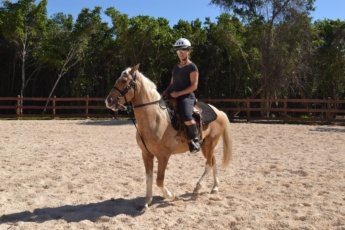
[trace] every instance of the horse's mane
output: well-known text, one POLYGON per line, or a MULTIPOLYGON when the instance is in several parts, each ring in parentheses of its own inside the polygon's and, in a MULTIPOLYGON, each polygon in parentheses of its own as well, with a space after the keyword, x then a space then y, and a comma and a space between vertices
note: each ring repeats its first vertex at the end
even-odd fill
MULTIPOLYGON (((157 92, 157 87, 153 81, 152 81, 148 78, 142 73, 138 70, 137 73, 136 77, 137 79, 137 84, 141 84, 141 89, 144 94, 148 94, 153 96, 152 100, 159 100, 161 97, 158 91, 157 92)), ((124 72, 128 75, 131 69, 129 66, 124 72)))

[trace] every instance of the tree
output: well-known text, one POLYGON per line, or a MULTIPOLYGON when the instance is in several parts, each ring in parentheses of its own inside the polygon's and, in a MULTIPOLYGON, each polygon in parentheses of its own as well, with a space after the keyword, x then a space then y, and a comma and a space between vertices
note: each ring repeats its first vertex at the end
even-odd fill
MULTIPOLYGON (((286 0, 282 1, 274 0, 212 0, 211 3, 218 5, 240 16, 248 27, 248 31, 253 31, 252 28, 258 30, 252 33, 258 37, 252 37, 253 41, 251 45, 257 48, 260 53, 260 68, 255 76, 259 76, 255 85, 261 85, 253 91, 252 97, 271 98, 276 98, 283 95, 285 89, 291 82, 294 77, 298 76, 290 70, 297 70, 297 65, 305 55, 300 55, 306 42, 306 39, 310 37, 308 33, 308 23, 306 24, 306 19, 310 25, 309 12, 313 9, 312 5, 315 0, 286 0), (294 28, 298 28, 298 34, 293 34, 297 30, 294 28), (291 36, 286 36, 288 34, 291 36)), ((269 107, 272 105, 268 104, 264 107, 269 107)))
POLYGON ((314 42, 316 49, 313 82, 313 87, 316 97, 320 97, 325 98, 330 97, 337 100, 345 97, 345 25, 345 21, 335 20, 325 20, 321 21, 316 21, 314 25, 316 33, 316 36, 314 42))
MULTIPOLYGON (((89 9, 83 9, 74 25, 72 15, 57 14, 49 24, 49 34, 44 44, 42 51, 41 60, 53 66, 57 71, 57 77, 48 97, 50 99, 61 79, 70 69, 81 61, 84 57, 84 53, 93 34, 97 33, 97 23, 100 18, 100 7, 96 7, 91 13, 89 9)), ((48 105, 49 101, 47 101, 46 106, 48 105)))
POLYGON ((87 46, 85 48, 83 58, 73 72, 73 78, 69 81, 71 86, 71 90, 74 96, 88 95, 96 97, 104 96, 108 91, 107 86, 110 78, 113 74, 115 68, 116 70, 116 65, 114 59, 116 53, 117 55, 117 50, 113 48, 114 39, 111 28, 109 28, 108 23, 101 22, 100 9, 96 7, 93 11, 87 13, 83 11, 79 17, 83 15, 83 20, 79 20, 80 27, 90 28, 89 32, 91 32, 89 38, 87 46))
POLYGON ((0 93, 0 97, 10 95, 10 91, 12 93, 14 80, 11 78, 15 75, 11 74, 11 67, 13 67, 14 60, 15 55, 12 48, 11 44, 4 38, 2 31, 2 23, 1 19, 2 17, 0 15, 0 64, 0 93))
POLYGON ((217 23, 212 23, 208 18, 205 22, 207 34, 207 40, 203 44, 201 51, 197 56, 201 56, 200 74, 202 77, 201 86, 200 90, 204 97, 216 96, 217 97, 230 97, 243 96, 243 90, 245 83, 245 79, 250 68, 248 64, 246 51, 244 49, 245 39, 244 37, 245 29, 238 18, 227 13, 224 13, 218 17, 217 23))
MULTIPOLYGON (((15 45, 17 55, 21 61, 21 83, 20 96, 24 97, 24 90, 29 80, 26 76, 27 63, 29 56, 39 46, 40 40, 44 36, 46 29, 46 10, 47 0, 40 1, 36 7, 35 0, 20 0, 16 3, 12 3, 8 0, 3 1, 4 8, 2 8, 0 13, 2 25, 2 32, 4 37, 11 43, 15 45)), ((23 103, 21 100, 21 106, 23 103)))
POLYGON ((124 66, 128 66, 140 63, 142 71, 148 75, 156 84, 160 79, 161 73, 167 71, 165 67, 167 63, 171 62, 171 46, 174 40, 168 21, 162 18, 154 19, 153 17, 145 16, 138 16, 130 18, 125 14, 120 14, 115 8, 111 7, 106 10, 106 14, 112 19, 114 36, 116 39, 117 54, 120 65, 124 66))

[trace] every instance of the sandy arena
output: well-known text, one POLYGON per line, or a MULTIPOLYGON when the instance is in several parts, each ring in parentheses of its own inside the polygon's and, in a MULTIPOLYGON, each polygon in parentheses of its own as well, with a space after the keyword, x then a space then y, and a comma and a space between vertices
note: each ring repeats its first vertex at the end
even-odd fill
POLYGON ((197 181, 203 172, 205 161, 200 153, 192 155, 188 153, 172 156, 167 167, 165 185, 179 198, 171 203, 163 199, 160 191, 154 184, 154 198, 152 206, 144 213, 138 212, 138 208, 145 203, 145 175, 140 151, 135 142, 135 128, 131 121, 60 120, 32 121, 0 120, 0 229, 131 229, 181 229, 328 229, 345 230, 345 126, 232 123, 232 132, 234 147, 233 161, 226 170, 220 168, 222 145, 218 145, 216 153, 219 169, 220 186, 218 195, 210 195, 213 180, 211 176, 204 182, 201 195, 193 200, 192 192, 197 181))

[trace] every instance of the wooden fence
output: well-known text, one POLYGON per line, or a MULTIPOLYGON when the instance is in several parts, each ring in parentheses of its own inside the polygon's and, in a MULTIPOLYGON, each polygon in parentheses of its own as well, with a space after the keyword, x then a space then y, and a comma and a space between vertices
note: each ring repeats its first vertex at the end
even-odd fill
MULTIPOLYGON (((221 110, 226 112, 231 120, 240 120, 253 121, 257 120, 274 121, 307 121, 334 123, 335 122, 345 122, 345 100, 319 99, 290 99, 286 98, 280 99, 253 99, 247 98, 245 99, 199 99, 199 100, 212 104, 221 110)), ((5 118, 18 119, 27 117, 31 118, 36 117, 46 117, 51 119, 71 117, 76 118, 89 118, 93 117, 108 118, 128 117, 127 113, 116 113, 106 108, 104 102, 104 98, 91 98, 87 96, 82 98, 59 98, 55 97, 51 98, 23 98, 19 97, 0 97, 0 117, 5 118), (49 101, 48 106, 44 105, 49 101), (47 112, 43 113, 44 109, 47 112)))
POLYGON ((228 113, 230 119, 235 119, 251 121, 259 120, 263 121, 284 121, 288 122, 292 121, 305 122, 324 122, 328 123, 345 122, 345 100, 332 100, 331 98, 325 99, 290 99, 286 98, 280 99, 253 99, 249 98, 243 99, 203 99, 203 101, 211 104, 218 105, 217 108, 228 113))
POLYGON ((87 96, 82 98, 59 98, 55 97, 49 98, 32 98, 26 97, 22 98, 19 96, 17 97, 0 97, 0 117, 5 118, 14 118, 18 119, 28 117, 37 117, 60 118, 72 117, 79 118, 102 117, 114 117, 121 116, 121 114, 115 113, 105 107, 104 98, 91 98, 87 96), (44 106, 48 100, 48 106, 44 106), (9 105, 3 105, 7 103, 9 105), (1 112, 5 110, 5 113, 1 112))

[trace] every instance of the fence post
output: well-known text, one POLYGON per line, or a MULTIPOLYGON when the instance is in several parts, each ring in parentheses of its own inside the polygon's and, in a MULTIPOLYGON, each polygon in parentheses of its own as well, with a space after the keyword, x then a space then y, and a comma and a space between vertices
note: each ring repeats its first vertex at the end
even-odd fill
POLYGON ((21 105, 20 101, 21 101, 20 95, 17 95, 17 101, 16 116, 17 121, 19 118, 21 108, 20 104, 21 105))
POLYGON ((283 116, 285 120, 287 117, 287 96, 284 96, 283 103, 284 103, 283 107, 284 106, 283 116))
POLYGON ((331 113, 331 108, 332 110, 331 105, 330 101, 331 99, 329 96, 327 102, 327 107, 326 118, 328 122, 331 122, 332 118, 331 113))
POLYGON ((246 110, 247 116, 246 114, 247 118, 247 122, 249 122, 250 118, 250 99, 251 98, 247 97, 246 102, 246 110))
POLYGON ((56 115, 56 96, 54 96, 53 99, 52 104, 53 108, 52 109, 53 119, 55 119, 56 115))
POLYGON ((87 95, 86 98, 85 115, 85 117, 88 118, 89 103, 89 95, 87 95))

